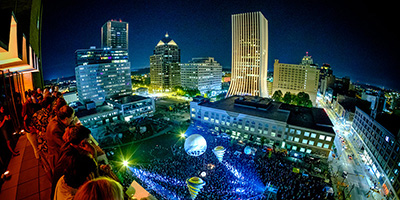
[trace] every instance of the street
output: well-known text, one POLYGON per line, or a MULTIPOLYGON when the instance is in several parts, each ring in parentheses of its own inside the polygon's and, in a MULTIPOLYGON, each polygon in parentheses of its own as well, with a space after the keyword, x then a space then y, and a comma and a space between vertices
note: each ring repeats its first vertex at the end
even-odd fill
POLYGON ((333 128, 336 134, 334 143, 336 148, 336 156, 334 157, 330 156, 329 160, 331 171, 335 181, 334 186, 339 192, 343 188, 344 197, 347 199, 354 199, 358 200, 365 199, 377 199, 375 200, 386 199, 380 194, 372 191, 370 188, 375 186, 373 182, 376 177, 371 175, 367 170, 360 156, 360 154, 351 143, 353 141, 348 136, 349 131, 345 129, 344 125, 338 118, 335 113, 322 99, 318 101, 319 106, 325 110, 334 125, 333 128), (347 175, 343 176, 343 171, 347 172, 347 175), (341 184, 343 187, 336 187, 341 184))

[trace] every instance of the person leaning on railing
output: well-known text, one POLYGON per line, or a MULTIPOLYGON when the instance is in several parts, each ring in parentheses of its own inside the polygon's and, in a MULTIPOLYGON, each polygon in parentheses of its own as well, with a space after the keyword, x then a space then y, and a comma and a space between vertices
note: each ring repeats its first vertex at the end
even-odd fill
POLYGON ((62 107, 61 106, 60 110, 55 118, 51 119, 46 129, 46 132, 45 137, 47 142, 48 150, 48 160, 53 176, 55 166, 58 160, 61 147, 63 146, 65 142, 62 138, 64 134, 65 130, 69 125, 73 125, 76 121, 76 118, 74 114, 74 110, 70 107, 66 105, 62 107))
MULTIPOLYGON (((104 154, 100 147, 96 146, 94 141, 92 141, 90 133, 92 132, 89 129, 82 125, 78 124, 79 125, 75 125, 67 127, 63 136, 63 139, 65 143, 61 148, 60 153, 60 157, 57 162, 54 171, 54 175, 52 181, 52 197, 54 192, 55 186, 60 177, 65 173, 65 170, 68 166, 69 162, 73 157, 77 156, 83 152, 89 153, 93 158, 97 158, 99 154, 100 155, 104 154)), ((99 165, 99 175, 104 176, 110 177, 116 181, 120 181, 119 180, 116 175, 111 171, 111 167, 108 165, 99 165)))
POLYGON ((36 131, 33 127, 31 119, 34 114, 40 107, 41 106, 37 105, 37 100, 35 96, 37 94, 30 92, 32 91, 27 91, 26 94, 26 100, 24 104, 23 103, 22 116, 24 121, 23 122, 26 135, 34 151, 34 152, 36 159, 39 159, 39 153, 37 141, 37 135, 36 131))
POLYGON ((37 139, 38 149, 44 154, 40 154, 46 156, 47 154, 47 145, 44 134, 46 133, 46 129, 49 123, 50 117, 51 107, 53 99, 50 97, 45 97, 40 103, 42 109, 38 111, 33 115, 31 120, 33 129, 37 134, 37 139))

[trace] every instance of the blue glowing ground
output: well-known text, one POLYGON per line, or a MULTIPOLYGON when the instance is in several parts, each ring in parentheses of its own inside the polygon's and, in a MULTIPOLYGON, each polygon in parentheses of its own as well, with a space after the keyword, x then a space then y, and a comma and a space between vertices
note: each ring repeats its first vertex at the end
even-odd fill
POLYGON ((203 155, 196 157, 189 156, 184 150, 183 145, 183 139, 171 147, 161 147, 171 151, 173 156, 164 158, 159 158, 151 159, 149 163, 144 163, 129 167, 133 177, 137 181, 158 199, 190 199, 190 195, 186 183, 186 179, 196 176, 202 178, 206 183, 196 198, 197 200, 204 199, 263 199, 264 195, 265 185, 263 185, 257 172, 255 164, 252 157, 244 154, 238 155, 233 155, 237 151, 243 152, 243 147, 231 145, 227 138, 219 137, 215 134, 211 133, 210 129, 205 129, 200 126, 191 125, 186 132, 186 137, 196 133, 201 135, 207 140, 207 150, 203 155), (227 149, 222 162, 218 161, 212 150, 215 146, 222 146, 227 149), (201 176, 201 172, 205 172, 206 176, 201 176))

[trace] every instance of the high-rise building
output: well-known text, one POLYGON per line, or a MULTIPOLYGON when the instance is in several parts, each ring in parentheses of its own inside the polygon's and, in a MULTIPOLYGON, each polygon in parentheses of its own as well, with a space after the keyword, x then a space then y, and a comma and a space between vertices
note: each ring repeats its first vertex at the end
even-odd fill
POLYGON ((75 73, 79 100, 83 102, 94 101, 97 105, 101 105, 108 98, 132 94, 130 74, 131 73, 130 66, 130 62, 128 62, 128 53, 126 49, 99 48, 91 47, 93 48, 78 50, 75 52, 76 56, 76 64, 75 73))
POLYGON ((310 56, 306 55, 302 60, 302 63, 298 65, 296 64, 291 64, 279 63, 278 59, 275 60, 274 67, 273 92, 280 90, 284 94, 287 92, 294 94, 301 92, 309 93, 310 99, 315 106, 316 102, 316 98, 318 89, 319 79, 319 69, 314 65, 310 56))
POLYGON ((180 64, 181 68, 181 80, 183 88, 194 89, 198 89, 202 95, 210 91, 221 91, 222 68, 220 64, 216 61, 215 61, 213 57, 204 57, 202 58, 194 58, 188 63, 180 64))
POLYGON ((228 91, 227 96, 238 95, 248 95, 265 97, 268 96, 267 87, 268 38, 268 22, 261 12, 250 12, 248 13, 244 13, 232 15, 232 72, 231 83, 228 91))
POLYGON ((356 108, 354 119, 348 136, 351 140, 355 149, 359 154, 362 159, 363 165, 368 168, 368 172, 375 175, 379 182, 375 185, 386 195, 387 199, 399 199, 400 193, 400 142, 399 138, 400 134, 400 125, 399 123, 400 119, 397 115, 381 114, 374 116, 369 115, 369 109, 361 109, 357 107, 356 108))
POLYGON ((115 20, 111 20, 109 21, 108 21, 102 26, 101 31, 101 47, 104 48, 104 47, 119 48, 128 49, 128 23, 120 20, 119 21, 115 20))
POLYGON ((172 89, 177 86, 181 86, 180 64, 179 64, 181 60, 180 55, 180 50, 178 46, 175 41, 171 39, 167 33, 164 38, 159 41, 155 48, 152 56, 150 56, 150 72, 151 86, 153 90, 162 91, 168 91, 172 89))
POLYGON ((333 71, 330 65, 326 63, 324 63, 320 68, 319 86, 319 90, 322 96, 325 96, 325 94, 327 90, 328 87, 332 87, 334 85, 335 79, 334 74, 333 76, 333 71))

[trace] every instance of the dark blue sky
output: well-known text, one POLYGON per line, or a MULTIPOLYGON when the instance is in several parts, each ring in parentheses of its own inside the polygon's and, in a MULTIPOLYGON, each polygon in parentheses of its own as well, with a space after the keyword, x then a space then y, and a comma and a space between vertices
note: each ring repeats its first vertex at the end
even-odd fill
POLYGON ((132 69, 149 67, 149 57, 158 41, 168 32, 170 36, 180 46, 182 62, 186 62, 193 57, 206 56, 212 56, 226 68, 230 68, 231 62, 231 14, 254 11, 261 11, 267 19, 269 24, 269 60, 268 69, 272 72, 274 59, 278 59, 284 63, 299 63, 306 51, 314 58, 314 62, 320 65, 330 63, 336 76, 349 76, 353 82, 358 81, 400 90, 400 82, 398 78, 400 71, 397 59, 399 52, 398 48, 400 43, 398 29, 393 5, 367 3, 362 1, 358 1, 282 0, 237 1, 233 0, 225 1, 200 0, 194 1, 189 0, 175 1, 136 1, 131 0, 121 1, 78 1, 73 0, 65 2, 48 1, 44 4, 42 39, 42 55, 43 72, 45 79, 74 75, 75 60, 74 62, 74 50, 87 48, 94 46, 100 47, 100 28, 109 19, 121 19, 129 23, 129 44, 130 58, 132 69))

